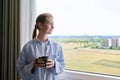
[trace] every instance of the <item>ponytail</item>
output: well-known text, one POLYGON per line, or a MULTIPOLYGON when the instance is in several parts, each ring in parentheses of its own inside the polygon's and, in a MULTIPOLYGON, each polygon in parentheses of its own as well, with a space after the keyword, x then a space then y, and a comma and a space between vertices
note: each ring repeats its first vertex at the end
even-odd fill
MULTIPOLYGON (((36 24, 39 22, 43 23, 42 24, 46 21, 46 17, 53 17, 52 14, 48 13, 43 13, 39 15, 36 20, 36 24)), ((36 38, 37 34, 37 26, 35 24, 35 27, 33 31, 32 38, 32 39, 36 38)), ((38 25, 38 27, 39 27, 39 26, 38 25)))
POLYGON ((37 26, 35 24, 35 27, 33 31, 32 38, 33 40, 37 35, 37 26))

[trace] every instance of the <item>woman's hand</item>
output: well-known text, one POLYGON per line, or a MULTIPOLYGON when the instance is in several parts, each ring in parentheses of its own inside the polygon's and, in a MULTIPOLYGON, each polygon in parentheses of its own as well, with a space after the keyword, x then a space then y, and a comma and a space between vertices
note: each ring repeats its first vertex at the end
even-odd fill
POLYGON ((48 59, 47 63, 46 64, 46 68, 51 68, 55 67, 55 61, 51 59, 48 59))
POLYGON ((45 63, 46 62, 42 60, 44 59, 38 59, 40 58, 36 59, 33 65, 34 68, 41 67, 51 68, 55 67, 55 61, 51 59, 47 59, 49 60, 45 63))
POLYGON ((40 58, 36 59, 33 65, 34 68, 41 67, 45 67, 45 61, 44 63, 43 59, 38 59, 40 58))

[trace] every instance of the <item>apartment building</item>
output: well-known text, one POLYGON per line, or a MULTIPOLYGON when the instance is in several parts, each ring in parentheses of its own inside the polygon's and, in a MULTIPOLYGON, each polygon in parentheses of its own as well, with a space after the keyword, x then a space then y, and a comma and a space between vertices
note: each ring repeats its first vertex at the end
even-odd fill
POLYGON ((120 38, 110 38, 112 39, 107 39, 105 43, 105 47, 108 48, 113 47, 111 48, 115 48, 119 46, 120 46, 120 38))

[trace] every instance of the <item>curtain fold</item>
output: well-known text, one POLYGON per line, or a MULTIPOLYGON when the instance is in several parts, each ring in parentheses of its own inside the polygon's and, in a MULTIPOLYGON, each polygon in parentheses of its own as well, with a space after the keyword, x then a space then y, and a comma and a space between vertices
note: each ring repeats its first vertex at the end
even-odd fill
POLYGON ((1 63, 0 70, 0 80, 20 80, 16 67, 16 60, 19 54, 19 52, 22 47, 25 43, 31 39, 32 39, 32 31, 34 27, 35 23, 36 11, 36 0, 0 0, 0 46, 0 65, 1 63))
MULTIPOLYGON (((2 7, 2 0, 0 0, 0 64, 2 64, 2 14, 3 16, 2 12, 3 8, 2 7)), ((1 77, 2 73, 1 75, 2 71, 2 66, 0 66, 0 80, 1 80, 1 78, 2 76, 1 77)))
POLYGON ((1 27, 2 31, 1 29, 2 33, 1 31, 2 36, 1 34, 0 39, 2 39, 1 46, 2 44, 1 56, 2 60, 1 61, 2 66, 1 67, 1 80, 18 80, 18 76, 15 63, 16 63, 16 59, 19 53, 20 47, 20 0, 1 0, 2 2, 2 10, 1 8, 2 14, 1 21, 2 25, 1 23, 2 29, 1 27))

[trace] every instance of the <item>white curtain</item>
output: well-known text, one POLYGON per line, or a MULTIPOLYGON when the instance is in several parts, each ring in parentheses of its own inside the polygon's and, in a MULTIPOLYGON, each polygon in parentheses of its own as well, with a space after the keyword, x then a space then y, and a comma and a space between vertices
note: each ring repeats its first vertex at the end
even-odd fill
POLYGON ((21 49, 25 43, 32 39, 32 33, 34 28, 36 15, 37 15, 36 6, 36 1, 38 0, 20 0, 20 41, 21 49))

